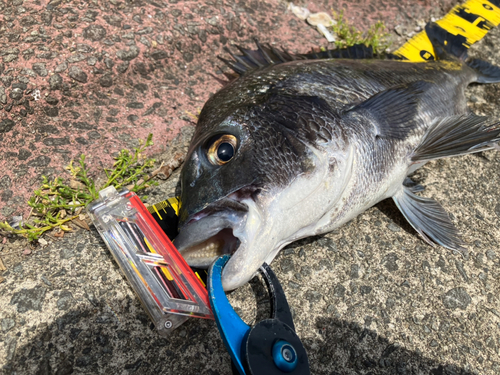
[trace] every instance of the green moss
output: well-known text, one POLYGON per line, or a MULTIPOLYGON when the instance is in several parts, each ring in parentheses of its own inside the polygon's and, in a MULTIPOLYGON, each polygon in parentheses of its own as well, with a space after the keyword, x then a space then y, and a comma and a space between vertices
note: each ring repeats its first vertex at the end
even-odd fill
POLYGON ((89 176, 87 167, 85 163, 85 156, 81 155, 76 167, 72 162, 66 167, 70 174, 69 180, 57 176, 53 181, 42 175, 42 183, 39 189, 35 190, 28 203, 32 210, 33 215, 24 222, 20 223, 19 229, 14 228, 7 222, 0 222, 0 230, 26 237, 30 241, 37 240, 43 233, 57 228, 60 231, 67 231, 71 230, 68 223, 79 217, 78 213, 86 206, 98 197, 98 191, 111 185, 118 189, 128 187, 130 191, 138 192, 152 185, 157 185, 157 182, 151 181, 147 171, 155 164, 155 159, 144 157, 143 153, 149 146, 153 145, 151 133, 145 141, 139 140, 139 146, 132 151, 126 150, 121 150, 111 169, 104 169, 107 179, 102 186, 96 187, 95 181, 89 176))
POLYGON ((356 44, 364 44, 369 47, 371 46, 376 54, 382 53, 388 48, 390 44, 387 40, 389 33, 385 32, 385 26, 383 22, 379 21, 370 27, 368 31, 363 33, 354 26, 349 24, 348 20, 344 18, 344 13, 343 11, 339 13, 333 12, 333 14, 336 24, 332 26, 333 31, 337 37, 335 44, 338 48, 343 48, 352 46, 356 44))

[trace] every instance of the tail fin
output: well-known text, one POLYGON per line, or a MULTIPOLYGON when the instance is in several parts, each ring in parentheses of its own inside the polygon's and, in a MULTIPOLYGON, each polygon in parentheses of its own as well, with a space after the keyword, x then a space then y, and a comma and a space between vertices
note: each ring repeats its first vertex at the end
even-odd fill
POLYGON ((500 67, 491 64, 483 60, 475 59, 470 60, 465 63, 479 75, 475 82, 482 83, 496 83, 500 82, 500 67))

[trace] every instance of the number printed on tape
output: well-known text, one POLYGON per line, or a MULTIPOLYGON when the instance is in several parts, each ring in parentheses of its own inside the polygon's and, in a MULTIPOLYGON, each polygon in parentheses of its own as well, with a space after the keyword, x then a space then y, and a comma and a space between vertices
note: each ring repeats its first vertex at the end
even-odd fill
MULTIPOLYGON (((500 0, 493 0, 489 1, 481 0, 469 0, 463 4, 455 7, 446 15, 440 20, 435 22, 449 34, 444 44, 451 43, 458 43, 468 48, 473 44, 479 41, 486 35, 488 31, 500 24, 500 0)), ((424 30, 413 37, 397 50, 393 54, 407 61, 416 62, 433 61, 436 57, 431 41, 424 30)))

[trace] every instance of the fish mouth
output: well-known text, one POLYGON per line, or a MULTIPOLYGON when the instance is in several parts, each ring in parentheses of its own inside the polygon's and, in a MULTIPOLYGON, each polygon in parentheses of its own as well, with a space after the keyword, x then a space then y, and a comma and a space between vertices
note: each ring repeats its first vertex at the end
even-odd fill
POLYGON ((197 213, 191 215, 182 226, 178 235, 174 240, 174 244, 189 265, 193 267, 207 268, 221 255, 228 254, 232 255, 224 268, 222 274, 222 285, 224 290, 228 291, 236 289, 247 283, 257 272, 264 262, 270 262, 274 257, 279 249, 273 231, 273 224, 266 210, 257 202, 263 198, 256 199, 261 190, 248 187, 239 190, 220 200, 211 204, 197 213))
POLYGON ((223 229, 215 235, 201 242, 188 247, 180 251, 182 255, 188 264, 193 267, 204 268, 208 268, 211 263, 217 258, 225 254, 233 255, 239 245, 239 240, 233 235, 231 227, 223 229))
POLYGON ((240 246, 241 240, 233 233, 243 225, 246 220, 248 210, 248 206, 245 204, 230 198, 225 198, 210 205, 201 211, 191 216, 181 228, 179 234, 174 240, 174 244, 189 265, 193 267, 204 268, 208 268, 213 262, 217 258, 225 254, 234 254, 240 246))

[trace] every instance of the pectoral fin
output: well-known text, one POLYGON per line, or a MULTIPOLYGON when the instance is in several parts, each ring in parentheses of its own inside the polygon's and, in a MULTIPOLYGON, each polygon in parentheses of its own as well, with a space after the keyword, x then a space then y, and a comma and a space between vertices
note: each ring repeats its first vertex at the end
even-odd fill
POLYGON ((498 123, 492 124, 492 122, 488 117, 478 116, 473 114, 458 116, 452 116, 437 120, 431 127, 419 146, 415 150, 412 157, 412 161, 417 162, 446 157, 455 156, 482 151, 486 149, 493 148, 495 143, 500 140, 500 127, 498 123))
POLYGON ((397 206, 408 221, 412 226, 423 238, 427 242, 435 247, 435 243, 452 250, 456 250, 463 253, 467 251, 463 246, 464 244, 460 237, 457 229, 451 221, 447 213, 439 203, 432 199, 418 196, 411 192, 409 188, 403 186, 393 197, 397 206))
POLYGON ((415 121, 419 112, 419 104, 422 94, 430 88, 432 83, 424 81, 419 81, 394 87, 378 93, 363 102, 348 110, 344 115, 345 120, 351 119, 358 121, 362 118, 371 120, 375 127, 375 132, 377 136, 399 139, 404 139, 416 126, 415 121))

